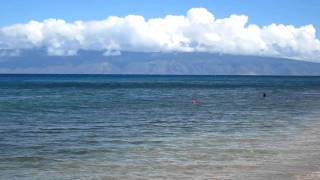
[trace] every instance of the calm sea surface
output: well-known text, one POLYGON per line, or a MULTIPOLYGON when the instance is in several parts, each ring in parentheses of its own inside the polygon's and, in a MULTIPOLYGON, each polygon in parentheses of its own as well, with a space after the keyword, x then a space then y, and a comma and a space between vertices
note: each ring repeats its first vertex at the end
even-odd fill
POLYGON ((320 77, 282 77, 230 76, 149 76, 103 75, 0 75, 0 179, 154 179, 282 179, 317 178, 320 170, 320 77), (195 97, 199 103, 194 105, 190 102, 195 97))

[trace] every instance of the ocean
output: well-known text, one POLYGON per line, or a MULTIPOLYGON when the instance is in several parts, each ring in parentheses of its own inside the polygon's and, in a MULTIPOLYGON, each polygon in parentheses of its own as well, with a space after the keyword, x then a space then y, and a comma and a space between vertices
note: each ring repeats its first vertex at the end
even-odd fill
POLYGON ((246 179, 250 180, 269 179, 320 179, 320 77, 287 76, 174 76, 142 75, 0 75, 0 179, 152 179, 246 179), (194 99, 198 103, 191 103, 194 99))

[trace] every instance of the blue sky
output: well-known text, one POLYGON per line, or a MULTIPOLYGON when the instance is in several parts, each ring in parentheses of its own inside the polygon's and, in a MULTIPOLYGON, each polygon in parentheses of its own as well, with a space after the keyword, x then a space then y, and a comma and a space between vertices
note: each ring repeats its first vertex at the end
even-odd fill
POLYGON ((110 15, 123 16, 130 14, 137 14, 142 15, 147 18, 164 16, 168 14, 178 15, 185 14, 187 10, 193 7, 204 7, 213 13, 218 18, 226 17, 232 14, 244 14, 249 16, 249 23, 254 23, 260 25, 275 23, 291 24, 297 26, 308 24, 313 24, 318 31, 320 28, 320 0, 229 0, 135 0, 137 1, 129 0, 53 0, 0 0, 0 26, 6 26, 17 23, 24 23, 32 19, 41 20, 48 18, 61 18, 67 21, 82 20, 100 20, 110 15))

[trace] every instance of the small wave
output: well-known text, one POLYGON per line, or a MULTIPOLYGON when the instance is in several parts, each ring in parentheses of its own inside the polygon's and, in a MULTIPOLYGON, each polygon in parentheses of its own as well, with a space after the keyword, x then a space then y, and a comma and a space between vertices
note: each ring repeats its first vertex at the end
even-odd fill
POLYGON ((45 160, 49 160, 48 159, 40 156, 19 156, 17 157, 10 157, 0 158, 0 161, 3 162, 15 162, 13 161, 20 162, 37 162, 45 160))
POLYGON ((95 89, 99 88, 112 89, 116 89, 120 88, 127 89, 143 88, 150 89, 157 89, 184 88, 188 89, 191 88, 195 89, 216 88, 244 88, 248 87, 257 88, 262 87, 260 88, 277 87, 290 87, 294 88, 307 87, 319 87, 320 84, 309 84, 297 83, 293 84, 289 83, 288 84, 284 83, 279 84, 275 83, 271 84, 265 83, 255 83, 233 82, 229 82, 231 83, 225 82, 221 83, 208 81, 206 82, 21 82, 17 83, 7 82, 0 82, 0 88, 22 88, 26 89, 39 88, 76 88, 95 89))

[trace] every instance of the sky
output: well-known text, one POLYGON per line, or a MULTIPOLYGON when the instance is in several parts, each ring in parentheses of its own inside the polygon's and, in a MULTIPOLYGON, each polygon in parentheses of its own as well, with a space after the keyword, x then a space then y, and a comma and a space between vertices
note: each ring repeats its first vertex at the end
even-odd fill
MULTIPOLYGON (((80 0, 57 0, 53 1, 33 0, 24 1, 18 0, 0 0, 0 50, 7 50, 41 48, 46 48, 49 55, 76 55, 78 50, 106 50, 105 55, 118 55, 122 51, 200 51, 236 54, 274 56, 315 61, 320 61, 320 48, 319 35, 320 23, 319 18, 320 1, 316 0, 224 0, 152 0, 142 0, 138 1, 124 0, 92 0, 88 1, 80 0)), ((6 51, 1 54, 8 54, 6 51)))
POLYGON ((130 0, 59 0, 52 1, 33 0, 0 0, 0 26, 6 26, 18 23, 25 23, 32 19, 37 20, 43 20, 49 18, 61 18, 67 21, 84 20, 96 20, 103 19, 110 15, 121 16, 125 16, 129 14, 135 14, 144 16, 145 18, 160 17, 169 14, 178 15, 185 14, 186 11, 194 7, 203 7, 214 13, 217 18, 222 18, 234 14, 244 14, 250 17, 249 23, 254 23, 260 25, 275 23, 291 24, 297 26, 308 24, 312 24, 319 30, 320 24, 319 18, 320 14, 320 1, 316 0, 151 0, 138 0, 134 1, 130 0))

